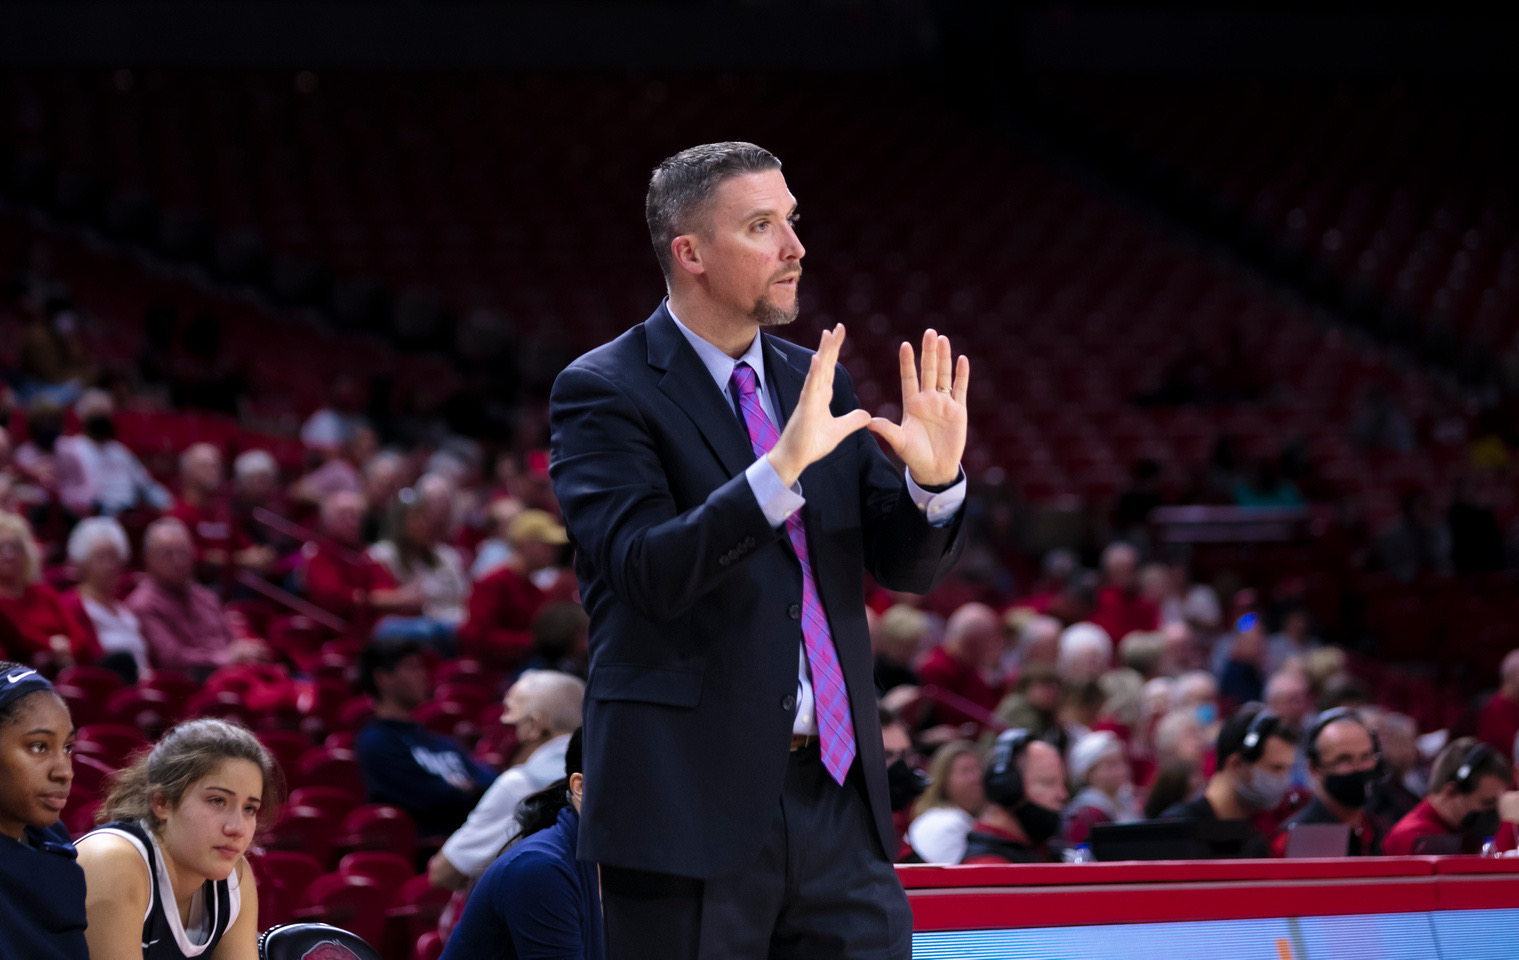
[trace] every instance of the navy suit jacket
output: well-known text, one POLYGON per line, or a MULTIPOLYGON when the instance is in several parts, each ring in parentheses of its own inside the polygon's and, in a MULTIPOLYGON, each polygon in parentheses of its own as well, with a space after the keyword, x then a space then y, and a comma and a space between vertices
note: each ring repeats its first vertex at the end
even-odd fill
MULTIPOLYGON (((590 622, 590 671, 584 713, 585 785, 579 856, 605 864, 701 878, 735 874, 752 862, 777 811, 793 722, 801 632, 801 573, 783 529, 770 527, 743 473, 756 459, 744 426, 663 305, 648 320, 570 364, 557 378, 551 394, 551 477, 576 553, 576 570, 590 622)), ((802 474, 803 516, 813 568, 848 688, 868 803, 883 852, 895 849, 863 599, 863 569, 891 589, 926 592, 949 570, 961 549, 960 518, 941 528, 930 525, 870 433, 861 429, 802 474)), ((794 410, 813 351, 767 335, 763 337, 768 379, 782 421, 794 410)), ((857 406, 848 374, 838 368, 831 408, 837 416, 857 406)))

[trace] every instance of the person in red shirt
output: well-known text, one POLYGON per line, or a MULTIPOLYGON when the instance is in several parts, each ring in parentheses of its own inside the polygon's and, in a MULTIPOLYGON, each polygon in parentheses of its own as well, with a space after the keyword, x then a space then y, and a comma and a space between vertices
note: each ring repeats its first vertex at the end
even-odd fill
POLYGON ((1138 573, 1139 552, 1131 545, 1116 541, 1107 547, 1102 556, 1103 583, 1097 592, 1095 611, 1087 619, 1100 626, 1116 641, 1135 631, 1153 631, 1159 628, 1160 610, 1154 603, 1144 597, 1139 588, 1138 573))
POLYGON ((199 578, 207 582, 219 581, 238 566, 263 571, 273 563, 273 553, 245 538, 240 528, 234 524, 230 503, 222 496, 224 476, 222 455, 215 445, 203 442, 194 444, 185 450, 180 457, 180 496, 166 515, 180 520, 191 534, 199 578))
POLYGON ((1478 737, 1505 756, 1513 755, 1519 735, 1519 650, 1513 650, 1502 660, 1500 689, 1485 704, 1479 716, 1478 737))
POLYGON ((475 584, 470 597, 468 617, 459 632, 462 653, 485 662, 510 669, 517 665, 532 652, 532 620, 547 601, 546 593, 534 582, 534 575, 553 566, 568 539, 566 529, 549 514, 541 510, 529 509, 522 512, 511 521, 506 532, 506 540, 511 552, 508 558, 492 572, 475 584))
POLYGON ((918 671, 924 687, 931 686, 980 708, 979 712, 971 712, 953 703, 936 702, 934 708, 938 723, 951 726, 973 724, 979 729, 1001 701, 1006 691, 1005 678, 1000 673, 1004 642, 999 618, 991 608, 979 603, 969 603, 957 610, 948 620, 942 645, 934 650, 918 671))
POLYGON ((349 491, 340 491, 329 495, 322 503, 321 518, 324 535, 307 548, 308 555, 304 575, 307 598, 314 604, 349 622, 352 634, 367 637, 377 617, 388 614, 417 614, 421 608, 422 595, 419 585, 400 586, 386 566, 366 555, 361 534, 365 505, 362 495, 349 491))
POLYGON ((40 554, 27 522, 16 514, 0 513, 0 657, 31 663, 49 660, 61 666, 95 661, 100 655, 98 644, 92 644, 88 634, 79 623, 67 614, 57 593, 40 580, 40 554))
POLYGON ((1511 763, 1489 745, 1475 738, 1452 740, 1437 756, 1431 770, 1431 792, 1413 810, 1396 823, 1383 842, 1384 854, 1400 856, 1430 854, 1479 853, 1484 840, 1495 835, 1499 826, 1499 800, 1509 787, 1513 772, 1511 763))

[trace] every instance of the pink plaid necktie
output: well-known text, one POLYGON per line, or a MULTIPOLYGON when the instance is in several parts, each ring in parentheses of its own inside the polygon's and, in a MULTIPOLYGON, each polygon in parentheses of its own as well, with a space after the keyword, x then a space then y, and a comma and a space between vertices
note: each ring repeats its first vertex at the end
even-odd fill
MULTIPOLYGON (((842 785, 856 754, 856 748, 849 701, 827 619, 821 603, 810 563, 805 532, 799 510, 786 519, 786 531, 802 571, 802 633, 808 664, 811 671, 823 763, 832 777, 842 785)), ((756 456, 766 455, 779 439, 779 433, 759 402, 755 372, 747 363, 738 363, 733 370, 730 385, 736 396, 756 456)))

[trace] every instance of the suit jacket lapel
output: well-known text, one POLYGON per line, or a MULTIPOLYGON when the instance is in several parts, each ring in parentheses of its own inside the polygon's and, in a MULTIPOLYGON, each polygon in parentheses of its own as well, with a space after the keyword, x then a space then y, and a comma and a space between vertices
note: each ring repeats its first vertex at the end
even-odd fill
POLYGON ((794 410, 807 374, 806 368, 799 369, 792 364, 783 352, 776 347, 774 338, 762 334, 762 341, 768 373, 775 390, 774 401, 780 421, 777 428, 783 428, 794 410))
POLYGON ((749 439, 733 408, 727 401, 710 374, 662 304, 645 323, 649 364, 665 373, 658 385, 694 423, 709 447, 732 476, 742 473, 755 459, 749 439))

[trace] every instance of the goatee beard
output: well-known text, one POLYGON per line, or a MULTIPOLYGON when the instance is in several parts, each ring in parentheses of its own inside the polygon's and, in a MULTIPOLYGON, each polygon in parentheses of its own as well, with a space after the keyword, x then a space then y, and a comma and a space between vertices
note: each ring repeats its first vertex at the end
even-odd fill
POLYGON ((799 310, 799 297, 795 299, 789 309, 778 306, 762 296, 757 299, 750 313, 750 317, 759 327, 773 327, 786 325, 792 322, 797 318, 799 310))

